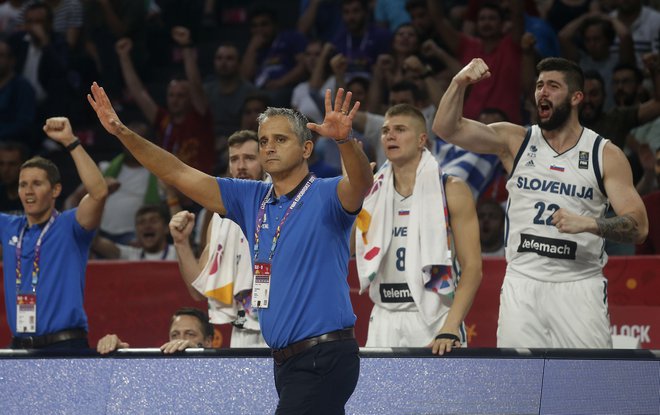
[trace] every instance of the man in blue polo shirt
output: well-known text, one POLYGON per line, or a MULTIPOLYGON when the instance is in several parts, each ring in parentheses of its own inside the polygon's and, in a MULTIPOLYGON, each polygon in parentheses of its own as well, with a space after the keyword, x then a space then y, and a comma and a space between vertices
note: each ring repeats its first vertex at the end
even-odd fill
POLYGON ((322 125, 310 123, 296 111, 280 108, 268 108, 259 118, 259 157, 264 169, 272 177, 272 184, 254 181, 215 178, 186 165, 172 155, 134 133, 120 122, 104 90, 94 83, 88 99, 106 130, 117 137, 138 161, 162 180, 210 210, 225 215, 239 224, 250 242, 255 275, 251 303, 259 309, 259 318, 264 338, 273 351, 275 363, 275 383, 279 395, 278 414, 323 413, 343 413, 345 404, 355 388, 359 374, 358 346, 353 333, 354 316, 351 305, 347 280, 349 252, 348 239, 352 223, 373 180, 368 160, 355 139, 349 137, 353 119, 359 107, 359 102, 350 109, 351 93, 338 89, 333 106, 329 89, 325 97, 325 118, 322 125), (307 161, 313 150, 310 130, 335 139, 347 170, 346 177, 319 179, 310 174, 307 161))
POLYGON ((19 176, 18 191, 24 212, 21 216, 0 214, 0 236, 2 240, 5 302, 8 323, 13 335, 11 348, 87 348, 87 319, 83 306, 85 271, 89 249, 95 230, 99 225, 108 191, 103 176, 73 133, 68 119, 61 117, 47 119, 44 130, 49 137, 62 145, 70 152, 80 177, 88 193, 81 201, 78 208, 59 212, 55 208, 55 202, 62 189, 59 171, 51 161, 40 157, 33 158, 22 164, 19 176))

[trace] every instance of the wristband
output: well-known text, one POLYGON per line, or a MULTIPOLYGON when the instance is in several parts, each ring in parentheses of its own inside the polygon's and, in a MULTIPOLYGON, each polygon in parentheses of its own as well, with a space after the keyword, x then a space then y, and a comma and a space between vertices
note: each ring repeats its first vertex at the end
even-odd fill
POLYGON ((77 137, 74 141, 66 146, 66 150, 70 152, 81 144, 80 140, 77 137))
POLYGON ((336 144, 344 144, 349 142, 353 139, 349 136, 346 137, 346 138, 338 140, 335 140, 336 144))
POLYGON ((441 333, 436 336, 435 335, 435 340, 444 339, 448 339, 454 341, 458 341, 460 344, 460 338, 457 336, 451 333, 441 333))

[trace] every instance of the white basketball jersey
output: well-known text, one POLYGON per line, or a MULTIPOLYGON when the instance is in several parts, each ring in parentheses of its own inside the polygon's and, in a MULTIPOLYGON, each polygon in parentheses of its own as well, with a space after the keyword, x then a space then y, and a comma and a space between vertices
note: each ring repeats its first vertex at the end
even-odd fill
POLYGON ((395 191, 393 207, 394 211, 391 242, 381 262, 379 271, 369 287, 369 295, 372 301, 384 308, 393 311, 413 311, 417 310, 406 280, 406 261, 405 263, 407 233, 412 197, 404 198, 395 191))
POLYGON ((506 216, 506 232, 505 236, 507 265, 507 275, 517 275, 550 282, 573 281, 602 275, 602 268, 607 261, 603 238, 587 232, 576 234, 560 233, 551 222, 552 214, 562 207, 576 214, 597 218, 603 217, 608 205, 602 178, 602 159, 603 149, 607 141, 585 127, 576 145, 560 155, 546 142, 539 127, 535 124, 528 131, 514 162, 512 173, 506 184, 509 195, 506 216))

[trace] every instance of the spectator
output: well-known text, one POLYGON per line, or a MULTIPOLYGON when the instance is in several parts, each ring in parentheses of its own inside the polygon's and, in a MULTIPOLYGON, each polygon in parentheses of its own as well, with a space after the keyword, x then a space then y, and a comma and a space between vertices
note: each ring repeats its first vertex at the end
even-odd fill
POLYGON ((240 128, 240 108, 246 97, 258 91, 251 83, 241 78, 239 70, 240 66, 240 57, 238 48, 233 43, 222 43, 217 48, 214 57, 214 69, 215 75, 214 79, 204 84, 204 92, 209 102, 209 106, 213 116, 214 132, 216 143, 216 151, 220 153, 226 150, 227 137, 240 128))
POLYGON ((479 248, 478 222, 473 200, 467 186, 459 179, 441 174, 438 163, 426 148, 427 131, 425 118, 419 110, 408 104, 398 104, 387 111, 382 129, 381 143, 389 162, 375 174, 375 184, 365 199, 363 208, 356 222, 356 261, 361 293, 369 288, 369 296, 374 303, 369 322, 366 347, 432 347, 432 353, 441 355, 468 342, 463 323, 481 281, 481 260, 479 248), (452 267, 454 256, 460 264, 460 284, 452 267))
POLYGON ((83 24, 83 8, 80 0, 43 0, 44 4, 48 5, 52 11, 53 15, 53 31, 60 34, 64 37, 69 48, 73 49, 78 46, 83 24))
MULTIPOLYGON (((604 112, 604 81, 596 71, 585 71, 584 101, 579 113, 581 122, 585 126, 610 139, 615 144, 622 149, 626 149, 626 138, 631 129, 653 120, 660 115, 660 68, 658 64, 660 60, 660 55, 652 54, 647 56, 645 61, 652 78, 654 89, 652 98, 642 103, 636 102, 631 105, 625 105, 625 100, 621 99, 617 106, 611 110, 604 112)), ((623 71, 615 71, 613 76, 620 80, 623 71)), ((618 96, 623 97, 619 89, 618 96)))
POLYGON ((171 80, 167 88, 167 109, 158 106, 146 89, 135 71, 130 55, 132 40, 124 38, 117 42, 116 48, 128 90, 149 122, 154 126, 159 145, 177 156, 194 167, 206 172, 210 172, 215 161, 213 139, 213 122, 203 90, 196 62, 196 52, 191 48, 189 31, 181 26, 172 30, 173 37, 183 49, 184 63, 186 74, 186 80, 171 80))
MULTIPOLYGON (((183 351, 188 348, 211 348, 214 335, 214 328, 205 313, 200 310, 188 307, 184 307, 177 310, 172 316, 169 333, 169 341, 162 345, 159 349, 165 354, 170 354, 183 351)), ((115 334, 108 334, 98 340, 96 349, 98 353, 104 355, 115 351, 119 349, 129 348, 131 346, 122 340, 115 334)))
POLYGON ((373 182, 368 161, 356 142, 348 137, 356 108, 349 108, 350 92, 344 97, 344 90, 339 89, 333 107, 330 90, 326 92, 326 117, 322 125, 309 123, 298 113, 288 109, 271 108, 259 117, 260 161, 273 180, 272 184, 243 180, 215 178, 187 166, 175 157, 133 133, 121 123, 102 88, 94 83, 89 100, 103 126, 131 150, 138 160, 166 183, 189 195, 197 202, 239 223, 249 242, 254 261, 255 279, 260 285, 272 280, 272 284, 253 286, 251 304, 259 308, 259 320, 265 341, 273 350, 276 389, 280 398, 277 410, 293 413, 343 413, 345 404, 353 392, 359 376, 359 357, 353 329, 354 319, 345 276, 349 258, 348 243, 353 214, 360 209, 365 194, 373 182), (307 162, 313 146, 309 140, 311 129, 338 141, 348 173, 344 178, 316 179, 309 173, 307 162), (282 218, 286 219, 284 232, 278 232, 282 218), (320 229, 325 237, 318 238, 320 229), (289 212, 285 218, 281 212, 289 212))
POLYGON ((0 228, 3 252, 4 288, 8 324, 13 335, 11 347, 15 349, 30 348, 60 349, 65 348, 87 348, 87 319, 83 305, 85 271, 89 249, 94 233, 100 222, 104 203, 108 191, 103 177, 93 161, 80 145, 80 141, 74 136, 68 118, 59 117, 47 119, 43 130, 53 140, 66 147, 74 161, 79 175, 89 192, 83 199, 77 209, 58 212, 55 208, 55 201, 62 191, 58 168, 50 161, 40 157, 31 159, 22 164, 19 179, 19 194, 25 214, 21 216, 0 214, 0 228))
POLYGON ((97 235, 92 244, 92 251, 104 259, 117 259, 134 261, 137 260, 177 260, 176 252, 173 246, 167 242, 169 217, 160 205, 146 205, 139 208, 135 215, 135 225, 137 241, 137 246, 133 246, 116 243, 104 237, 97 235))
MULTIPOLYGON (((99 230, 99 235, 116 243, 127 245, 136 243, 135 220, 135 214, 142 205, 156 205, 161 203, 162 199, 157 178, 149 173, 127 150, 123 148, 123 152, 109 161, 103 161, 99 163, 99 169, 103 172, 110 191, 99 230)), ((76 207, 85 193, 84 186, 80 185, 67 199, 64 205, 67 209, 76 207)), ((149 136, 149 126, 145 123, 140 121, 128 123, 130 127, 144 136, 149 136)))
MULTIPOLYGON (((503 27, 505 21, 503 11, 497 3, 487 2, 481 4, 478 10, 476 24, 476 37, 471 37, 463 34, 445 22, 437 27, 440 36, 452 55, 456 57, 463 66, 476 57, 484 59, 494 75, 490 78, 473 86, 465 99, 464 108, 466 117, 476 119, 483 108, 498 108, 506 113, 508 119, 515 123, 521 123, 521 111, 520 98, 525 86, 523 80, 535 73, 532 65, 520 66, 523 61, 521 43, 524 31, 522 1, 514 1, 511 8, 511 29, 504 34, 503 27)), ((436 20, 443 20, 442 8, 432 1, 428 4, 434 8, 430 9, 436 20)))
POLYGON ((36 105, 36 99, 34 89, 26 79, 14 72, 15 58, 11 46, 7 41, 0 39, 0 141, 17 141, 32 149, 36 147, 32 142, 33 132, 31 126, 35 119, 36 105))
POLYGON ((306 73, 312 78, 307 81, 301 82, 294 88, 291 101, 291 106, 300 112, 313 122, 321 122, 323 115, 319 103, 321 102, 320 91, 325 90, 322 85, 327 79, 326 69, 328 65, 329 58, 334 51, 334 47, 329 43, 324 45, 319 41, 310 41, 306 47, 303 59, 306 73), (320 72, 315 76, 314 71, 320 72))
POLYGON ((68 79, 68 50, 65 39, 59 34, 53 31, 53 17, 51 9, 45 3, 33 3, 25 11, 25 32, 18 32, 12 38, 12 47, 15 53, 17 65, 17 72, 23 75, 35 90, 37 102, 37 119, 42 119, 68 111, 70 101, 71 89, 68 79))
POLYGON ((243 57, 241 65, 241 74, 243 78, 254 82, 255 86, 266 91, 274 105, 282 106, 290 103, 292 90, 295 85, 304 78, 303 54, 307 40, 299 33, 294 31, 285 31, 279 30, 275 11, 266 6, 255 6, 250 15, 250 22, 251 38, 243 57))
POLYGON ((410 23, 416 30, 420 39, 420 44, 426 40, 432 39, 439 42, 435 28, 433 17, 429 12, 427 4, 427 0, 407 0, 405 8, 410 17, 410 23))
POLYGON ((481 253, 482 257, 505 257, 504 241, 505 211, 497 201, 490 199, 479 201, 476 210, 479 222, 481 253))
POLYGON ((370 102, 372 105, 383 102, 380 98, 383 90, 384 92, 395 83, 406 79, 407 71, 406 62, 408 58, 417 54, 420 48, 420 44, 418 36, 413 26, 409 24, 405 24, 397 28, 392 39, 392 47, 390 53, 382 54, 378 56, 372 70, 373 79, 376 83, 370 87, 370 102))
POLYGON ((27 160, 28 156, 27 148, 20 143, 12 142, 0 142, 0 212, 17 215, 23 214, 23 208, 18 191, 19 177, 21 165, 27 160))
POLYGON ((257 132, 258 128, 258 117, 270 104, 269 98, 263 94, 248 95, 241 106, 240 113, 240 118, 241 122, 240 127, 241 130, 249 130, 257 132))
MULTIPOLYGON (((616 10, 612 11, 611 15, 627 26, 632 35, 633 40, 637 66, 641 68, 644 67, 644 63, 643 56, 649 53, 660 53, 660 38, 658 34, 660 33, 660 12, 648 6, 643 6, 641 0, 631 0, 621 1, 616 1, 616 10)), ((619 45, 616 40, 612 49, 615 54, 619 52, 619 45)))
POLYGON ((391 43, 389 31, 370 23, 367 0, 342 0, 342 19, 344 26, 338 33, 333 42, 336 51, 346 57, 347 61, 346 77, 349 81, 352 77, 359 76, 371 79, 371 66, 376 62, 378 56, 389 52, 391 43))
POLYGON ((615 66, 620 62, 635 64, 632 36, 628 28, 617 19, 601 13, 593 13, 581 16, 567 24, 559 34, 562 50, 562 56, 577 62, 584 71, 595 70, 599 72, 604 81, 606 96, 604 107, 607 111, 615 106, 612 88, 612 77, 615 66), (617 38, 619 39, 619 53, 612 53, 611 48, 617 38), (575 36, 579 33, 583 46, 583 50, 577 47, 578 40, 575 36))

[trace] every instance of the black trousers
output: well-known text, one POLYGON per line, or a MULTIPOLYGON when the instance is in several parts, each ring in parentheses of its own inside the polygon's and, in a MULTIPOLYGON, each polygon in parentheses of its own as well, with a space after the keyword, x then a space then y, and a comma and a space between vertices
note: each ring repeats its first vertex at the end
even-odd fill
POLYGON ((344 407, 356 387, 359 375, 359 348, 355 339, 350 339, 319 344, 291 358, 280 366, 274 365, 275 384, 279 398, 276 415, 326 414, 332 415, 345 413, 344 407))

